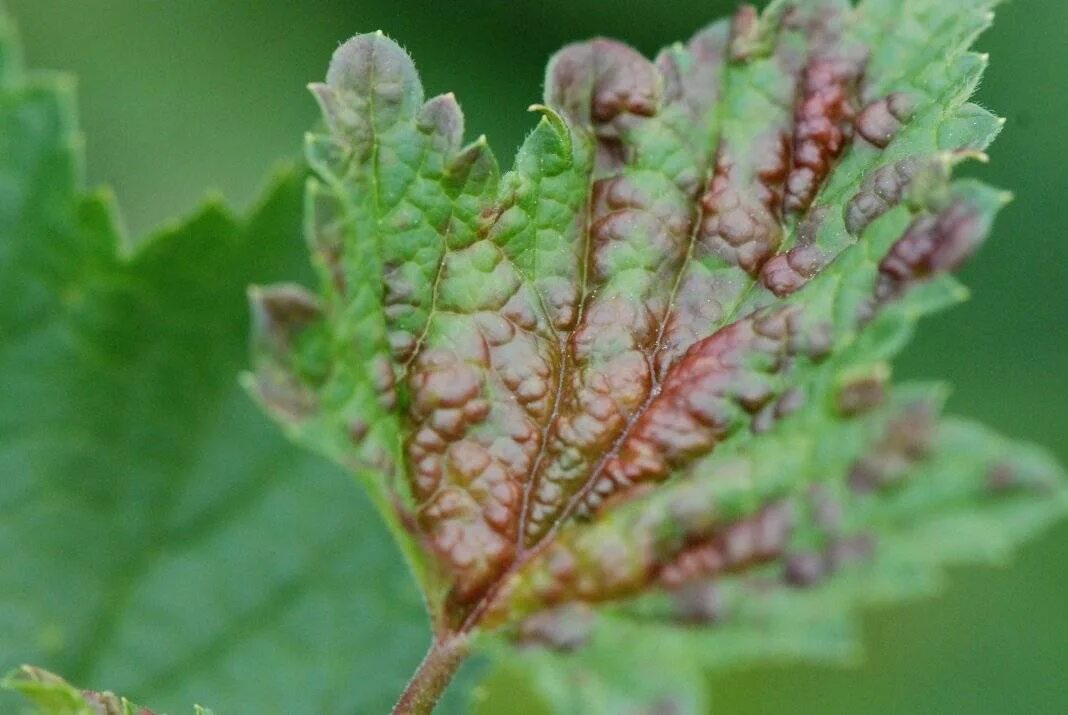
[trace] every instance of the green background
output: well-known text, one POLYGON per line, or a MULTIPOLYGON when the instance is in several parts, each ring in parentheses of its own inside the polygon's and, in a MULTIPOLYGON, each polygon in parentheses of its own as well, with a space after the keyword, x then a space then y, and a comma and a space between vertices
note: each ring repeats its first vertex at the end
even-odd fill
MULTIPOLYGON (((322 2, 227 0, 8 0, 7 5, 20 25, 30 66, 70 70, 78 76, 82 126, 88 139, 87 173, 91 184, 108 183, 117 189, 131 234, 136 235, 190 210, 209 187, 244 207, 254 200, 273 165, 298 153, 302 134, 317 113, 303 85, 322 76, 328 56, 340 41, 356 32, 381 28, 406 46, 417 61, 429 94, 453 90, 465 106, 469 137, 485 132, 503 157, 535 123, 522 109, 539 97, 543 63, 563 43, 600 34, 622 38, 650 54, 732 9, 735 3, 710 0, 637 2, 578 0, 353 0, 322 2)), ((1068 146, 1065 130, 1068 5, 1060 0, 1019 0, 1003 7, 995 27, 978 44, 994 58, 978 100, 1010 120, 981 177, 1015 192, 1018 200, 1003 213, 990 243, 962 277, 976 292, 968 305, 927 323, 899 366, 899 375, 948 378, 955 386, 952 409, 983 420, 1008 434, 1042 442, 1068 463, 1068 309, 1063 298, 1068 275, 1068 243, 1061 228, 1068 206, 1063 175, 1068 146)), ((868 659, 856 669, 770 666, 716 677, 720 711, 735 713, 1059 713, 1068 712, 1068 526, 1060 526, 1026 549, 1010 568, 957 570, 944 597, 871 613, 864 619, 868 659)))

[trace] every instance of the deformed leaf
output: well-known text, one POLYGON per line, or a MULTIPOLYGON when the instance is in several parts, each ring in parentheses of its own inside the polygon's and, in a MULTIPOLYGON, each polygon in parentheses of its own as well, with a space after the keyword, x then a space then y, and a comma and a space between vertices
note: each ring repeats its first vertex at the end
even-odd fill
MULTIPOLYGON (((621 43, 601 38, 565 47, 549 63, 539 121, 504 174, 483 138, 464 144, 464 118, 452 94, 427 99, 410 57, 381 33, 357 36, 336 51, 324 83, 312 85, 325 125, 307 138, 303 229, 320 285, 315 292, 294 283, 250 287, 255 364, 244 385, 292 437, 359 475, 408 558, 430 609, 435 643, 397 712, 426 712, 469 646, 497 657, 497 679, 518 673, 549 707, 562 712, 707 711, 704 670, 767 657, 853 657, 851 613, 858 605, 931 592, 949 562, 995 558, 1067 510, 1063 474, 1043 453, 941 414, 942 387, 892 384, 890 363, 920 317, 964 298, 951 275, 982 243, 1007 195, 980 183, 952 178, 959 162, 982 157, 1002 121, 969 101, 987 61, 967 48, 990 20, 994 0, 776 0, 762 13, 748 7, 649 60, 621 43)), ((264 477, 302 460, 264 445, 231 385, 241 284, 285 275, 296 205, 287 182, 245 223, 214 207, 125 256, 109 199, 81 194, 70 108, 54 84, 27 81, 6 41, 0 48, 0 164, 7 189, 0 204, 0 381, 4 512, 0 532, 15 565, 0 576, 1 659, 29 646, 79 680, 114 672, 135 691, 164 691, 228 677, 210 665, 224 658, 301 677, 302 700, 333 709, 382 707, 382 695, 341 694, 354 642, 405 642, 403 625, 354 615, 341 605, 368 580, 381 581, 380 612, 409 614, 387 575, 390 554, 368 541, 361 568, 345 568, 347 545, 363 540, 362 521, 312 480, 288 488, 264 477), (262 623, 295 619, 261 638, 262 623)), ((88 696, 32 669, 10 681, 49 708, 132 708, 115 696, 88 696)), ((291 708, 292 684, 279 677, 272 687, 223 689, 245 708, 291 708)))
MULTIPOLYGON (((616 712, 639 691, 644 702, 673 701, 681 712, 707 712, 706 669, 737 667, 753 661, 811 659, 852 663, 860 653, 850 615, 858 605, 889 602, 936 592, 942 583, 941 566, 954 563, 1004 560, 1013 545, 1064 514, 1065 502, 1056 467, 1041 451, 1006 444, 1003 439, 972 423, 938 418, 935 390, 923 385, 899 389, 867 417, 838 420, 809 409, 769 435, 769 446, 782 450, 776 455, 729 454, 710 461, 722 481, 717 486, 690 481, 662 494, 644 514, 623 510, 586 542, 612 554, 613 577, 632 572, 618 556, 640 544, 648 554, 681 535, 670 528, 716 513, 748 513, 746 502, 760 497, 763 506, 745 518, 727 517, 728 526, 708 530, 714 537, 692 545, 654 577, 669 588, 614 601, 572 638, 584 646, 564 648, 552 638, 533 639, 521 627, 514 636, 527 647, 497 646, 498 664, 490 683, 524 672, 555 712, 616 712), (804 434, 816 424, 822 425, 818 442, 804 434), (753 496, 752 483, 767 485, 768 494, 753 496), (841 483, 825 480, 828 473, 848 475, 841 483), (625 700, 603 700, 603 694, 622 692, 625 700)), ((564 605, 549 613, 566 613, 564 605)))
POLYGON ((284 286, 252 294, 259 327, 254 392, 295 436, 364 474, 417 565, 441 643, 472 635, 540 683, 560 711, 620 712, 629 692, 651 704, 684 679, 681 706, 702 710, 702 669, 759 655, 840 655, 851 651, 845 618, 856 603, 928 590, 943 562, 996 554, 1065 511, 1064 490, 1057 467, 1037 453, 941 416, 938 387, 892 387, 889 364, 920 316, 959 301, 965 292, 949 275, 979 247, 1008 196, 976 182, 952 179, 956 164, 982 155, 1003 122, 969 101, 987 61, 968 47, 990 20, 994 1, 776 0, 762 14, 748 6, 650 60, 617 41, 597 39, 564 47, 548 64, 540 121, 502 176, 483 138, 463 146, 462 115, 452 95, 425 100, 411 59, 382 34, 357 36, 334 54, 325 84, 314 86, 329 132, 310 136, 307 233, 322 280, 316 297, 284 286), (651 651, 665 654, 662 668, 645 668, 651 651), (585 687, 553 686, 556 676, 585 687))

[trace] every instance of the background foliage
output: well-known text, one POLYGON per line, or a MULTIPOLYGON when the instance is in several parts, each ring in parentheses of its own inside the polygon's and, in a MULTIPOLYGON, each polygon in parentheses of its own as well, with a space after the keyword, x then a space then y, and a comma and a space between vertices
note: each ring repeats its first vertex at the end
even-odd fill
MULTIPOLYGON (((353 32, 382 28, 403 42, 416 59, 430 94, 453 89, 465 107, 470 134, 489 133, 503 158, 535 121, 520 110, 538 97, 545 58, 563 43, 597 34, 619 37, 650 53, 731 9, 733 3, 703 0, 605 4, 587 0, 502 3, 494 1, 358 0, 287 3, 215 2, 208 0, 157 3, 132 0, 7 0, 20 25, 30 66, 69 69, 79 77, 82 126, 87 136, 89 183, 111 183, 120 197, 133 236, 193 207, 207 185, 244 204, 254 198, 275 161, 297 155, 300 137, 316 115, 303 84, 321 77, 331 50, 353 32)), ((976 417, 1006 433, 1048 445, 1068 462, 1068 369, 1068 308, 1059 292, 1068 276, 1068 244, 1061 237, 1063 158, 1068 145, 1058 120, 1068 109, 1061 73, 1067 6, 1057 0, 1031 0, 1006 5, 978 48, 995 56, 978 99, 1010 120, 993 151, 993 166, 977 170, 986 181, 1015 190, 1018 200, 1003 213, 987 246, 961 277, 976 293, 967 305, 927 321, 899 365, 900 377, 944 377, 956 386, 951 411, 976 417)), ((1068 709, 1064 643, 1068 641, 1068 526, 1060 526, 1026 549, 1011 569, 961 571, 943 599, 872 613, 866 620, 868 657, 857 671, 809 667, 756 669, 719 678, 719 703, 729 712, 1062 712, 1068 709)), ((355 515, 367 513, 353 485, 327 486, 337 475, 324 465, 310 465, 301 476, 347 500, 355 515)), ((396 653, 378 659, 384 672, 392 673, 417 659, 422 638, 413 632, 398 640, 396 653)), ((277 434, 247 414, 237 424, 276 448, 277 434)), ((363 523, 344 538, 365 544, 385 541, 375 525, 363 523)), ((164 692, 161 705, 210 700, 210 694, 164 692)), ((351 576, 337 577, 362 589, 352 599, 375 602, 374 584, 351 576)), ((360 680, 376 677, 361 665, 360 680)), ((387 581, 404 590, 403 577, 387 581)))

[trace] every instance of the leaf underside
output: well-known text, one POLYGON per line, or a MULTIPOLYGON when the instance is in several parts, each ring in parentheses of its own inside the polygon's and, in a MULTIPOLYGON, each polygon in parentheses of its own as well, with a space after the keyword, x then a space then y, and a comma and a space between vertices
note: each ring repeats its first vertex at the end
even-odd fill
POLYGON ((970 101, 987 61, 967 48, 991 20, 993 1, 777 1, 761 14, 748 7, 649 60, 623 44, 603 38, 568 46, 550 61, 540 121, 503 174, 483 137, 464 145, 462 112, 451 93, 426 100, 413 63, 401 48, 382 34, 358 35, 335 52, 325 83, 310 86, 323 111, 326 131, 309 135, 305 233, 321 285, 316 293, 288 284, 252 291, 257 362, 248 387, 293 437, 361 475, 406 544, 439 634, 500 633, 490 650, 552 680, 567 672, 585 687, 555 687, 559 696, 611 713, 621 677, 639 690, 666 679, 643 656, 656 647, 673 679, 752 656, 849 654, 847 614, 853 604, 928 590, 947 561, 993 556, 1065 511, 1059 469, 1040 452, 998 439, 977 426, 940 417, 940 387, 891 384, 889 364, 920 316, 960 301, 965 291, 950 276, 980 245, 1007 196, 980 183, 951 178, 956 164, 982 155, 1003 121, 970 101), (640 636, 641 649, 619 645, 640 636))

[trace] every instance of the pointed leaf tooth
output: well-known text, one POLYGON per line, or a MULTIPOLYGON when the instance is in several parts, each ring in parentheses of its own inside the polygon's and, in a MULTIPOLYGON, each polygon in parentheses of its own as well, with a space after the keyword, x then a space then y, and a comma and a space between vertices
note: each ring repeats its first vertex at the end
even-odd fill
POLYGON ((496 158, 483 135, 457 152, 446 166, 442 182, 444 190, 453 202, 453 212, 446 233, 447 248, 452 250, 464 248, 483 237, 488 214, 492 212, 490 205, 499 182, 499 169, 496 158))
POLYGON ((301 360, 297 353, 296 342, 302 332, 321 318, 321 310, 318 300, 302 288, 291 283, 263 288, 253 286, 249 290, 249 301, 252 318, 252 341, 256 368, 249 385, 257 397, 278 419, 288 422, 295 422, 308 418, 317 410, 319 403, 313 387, 299 368, 301 360))
POLYGON ((742 4, 735 12, 731 19, 730 34, 730 58, 732 62, 744 61, 769 50, 767 39, 767 24, 762 22, 758 11, 752 4, 742 4))
POLYGON ((981 151, 986 149, 1000 133, 1004 126, 1006 120, 995 115, 988 110, 974 103, 966 103, 951 119, 943 123, 939 130, 938 141, 941 148, 949 150, 956 149, 981 151))
POLYGON ((489 189, 495 188, 499 171, 497 161, 484 134, 480 135, 477 139, 458 151, 446 169, 448 186, 452 195, 457 196, 470 185, 480 187, 469 193, 473 196, 480 197, 483 193, 482 187, 489 189))
POLYGON ((308 89, 317 103, 324 119, 328 126, 334 134, 341 135, 357 124, 358 120, 353 111, 345 105, 334 88, 325 83, 315 82, 307 85, 308 89))
POLYGON ((415 121, 418 128, 432 137, 434 144, 433 155, 450 157, 458 151, 462 143, 464 132, 464 116, 454 94, 450 92, 430 99, 421 107, 415 121))
POLYGON ((309 165, 326 183, 335 184, 340 183, 344 175, 346 166, 351 159, 351 148, 331 135, 309 133, 305 136, 304 149, 304 156, 309 165))
MULTIPOLYGON (((393 41, 380 33, 371 33, 356 36, 342 44, 334 53, 327 72, 326 84, 333 92, 333 113, 327 112, 327 118, 333 120, 333 127, 342 136, 365 151, 371 151, 375 136, 397 123, 412 120, 423 101, 423 89, 413 63, 405 51, 393 41)), ((320 90, 313 89, 318 98, 324 96, 320 90)))
POLYGON ((303 329, 321 319, 322 311, 318 299, 304 288, 294 284, 280 284, 266 287, 252 286, 249 290, 249 299, 252 317, 252 331, 254 343, 258 348, 277 358, 282 358, 292 349, 295 336, 303 329))
POLYGON ((310 177, 306 185, 304 208, 304 236, 311 254, 312 262, 318 271, 328 293, 342 301, 348 293, 350 278, 345 263, 345 245, 348 223, 344 205, 335 192, 310 177))
POLYGON ((527 111, 535 112, 542 115, 545 120, 554 131, 560 142, 560 147, 557 153, 566 161, 573 159, 572 146, 572 137, 571 130, 562 116, 550 106, 541 104, 532 104, 527 111))

